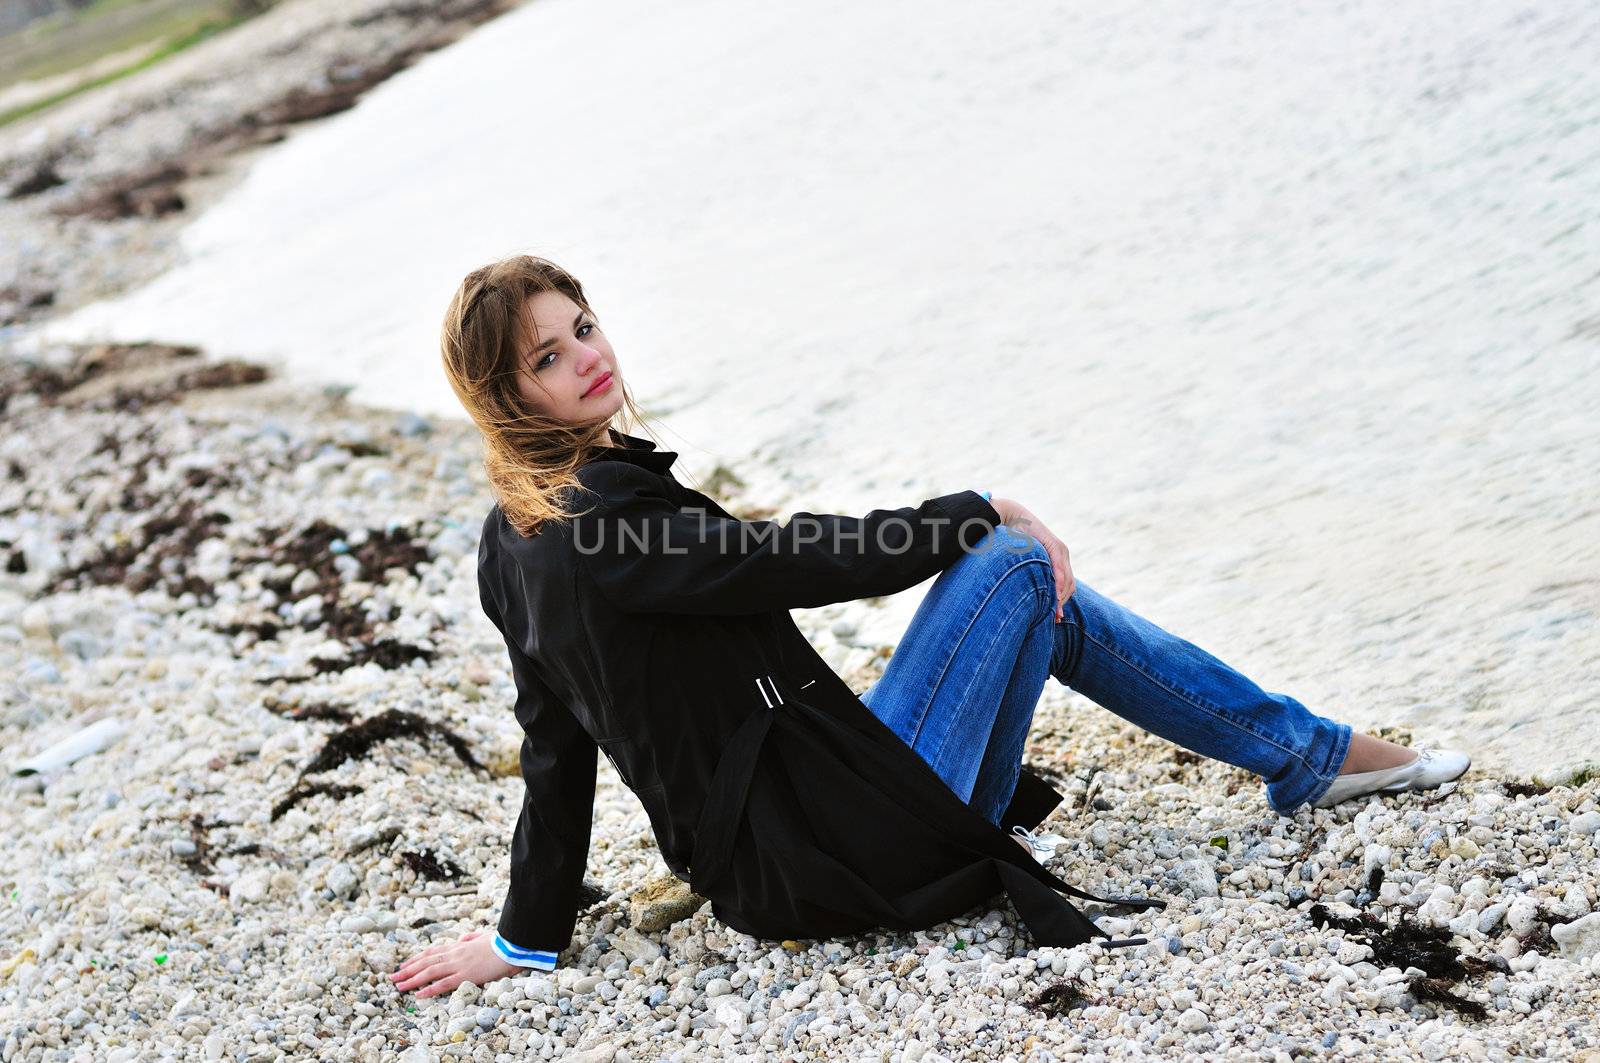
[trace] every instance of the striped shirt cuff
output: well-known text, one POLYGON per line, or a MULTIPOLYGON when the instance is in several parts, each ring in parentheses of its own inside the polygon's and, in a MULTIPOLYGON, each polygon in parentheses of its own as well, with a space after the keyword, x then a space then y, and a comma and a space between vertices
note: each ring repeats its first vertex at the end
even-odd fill
POLYGON ((507 963, 518 966, 543 970, 552 970, 556 967, 557 952, 527 949, 512 944, 496 933, 492 942, 492 946, 497 955, 507 963))

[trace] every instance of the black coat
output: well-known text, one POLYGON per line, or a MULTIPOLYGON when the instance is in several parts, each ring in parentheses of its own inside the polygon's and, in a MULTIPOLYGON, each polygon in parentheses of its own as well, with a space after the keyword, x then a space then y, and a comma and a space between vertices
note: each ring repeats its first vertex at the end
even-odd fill
POLYGON ((998 828, 976 813, 872 713, 799 632, 788 610, 899 592, 938 574, 1001 519, 977 492, 964 491, 859 518, 802 513, 786 524, 738 521, 711 498, 681 485, 669 471, 677 455, 636 436, 615 433, 616 445, 578 470, 587 514, 524 539, 494 506, 484 522, 479 552, 481 605, 505 637, 518 690, 515 713, 525 733, 520 763, 527 790, 512 842, 510 883, 497 929, 516 946, 559 952, 570 943, 589 846, 598 745, 647 811, 663 860, 734 929, 767 940, 832 937, 876 928, 919 929, 958 916, 1005 891, 1038 945, 1072 945, 1106 935, 1060 895, 1085 896, 1039 865, 1008 833, 1013 823, 1033 828, 1063 799, 1055 789, 1026 769, 998 828))

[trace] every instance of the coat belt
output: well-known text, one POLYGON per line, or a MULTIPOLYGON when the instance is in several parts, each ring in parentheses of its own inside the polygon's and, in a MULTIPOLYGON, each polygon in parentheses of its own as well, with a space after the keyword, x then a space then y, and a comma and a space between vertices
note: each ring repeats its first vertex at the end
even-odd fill
MULTIPOLYGON (((786 699, 771 675, 763 674, 755 679, 763 702, 734 732, 724 748, 713 775, 697 825, 689 871, 691 889, 702 896, 711 897, 710 890, 729 867, 736 830, 744 818, 744 812, 760 751, 779 711, 785 711, 786 699)), ((1063 921, 1082 924, 1103 938, 1111 937, 1084 919, 1082 915, 1051 893, 1052 889, 1088 900, 1145 909, 1165 907, 1163 901, 1142 897, 1100 897, 1061 882, 1055 875, 1018 854, 1032 875, 1006 861, 995 860, 1000 880, 1029 927, 1055 927, 1064 941, 1088 940, 1071 926, 1062 927, 1063 921), (1055 883, 1047 889, 1040 879, 1055 883)), ((1103 941, 1104 948, 1144 944, 1145 938, 1103 941)))
POLYGON ((754 679, 763 702, 736 730, 724 748, 712 777, 697 826, 690 868, 691 889, 704 896, 729 865, 736 830, 742 819, 760 750, 777 714, 786 703, 771 674, 762 674, 754 679))

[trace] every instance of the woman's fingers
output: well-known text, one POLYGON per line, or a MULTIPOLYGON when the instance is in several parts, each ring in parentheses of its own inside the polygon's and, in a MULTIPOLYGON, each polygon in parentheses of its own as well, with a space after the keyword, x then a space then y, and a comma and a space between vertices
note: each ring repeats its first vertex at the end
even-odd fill
POLYGON ((399 968, 391 974, 391 980, 398 981, 409 976, 421 967, 427 958, 420 954, 410 958, 399 968))
POLYGON ((429 997, 451 993, 464 979, 454 971, 416 993, 420 997, 429 997))
POLYGON ((436 962, 423 967, 403 981, 397 983, 396 988, 402 991, 408 991, 419 986, 424 986, 449 973, 448 966, 441 962, 436 962))
POLYGON ((1057 539, 1055 545, 1060 555, 1052 554, 1057 577, 1058 593, 1056 612, 1056 621, 1060 622, 1064 616, 1065 601, 1075 592, 1075 580, 1072 574, 1070 563, 1070 552, 1063 542, 1057 539))
POLYGON ((439 954, 444 949, 444 944, 436 944, 413 955, 390 977, 394 980, 398 980, 413 973, 439 954))

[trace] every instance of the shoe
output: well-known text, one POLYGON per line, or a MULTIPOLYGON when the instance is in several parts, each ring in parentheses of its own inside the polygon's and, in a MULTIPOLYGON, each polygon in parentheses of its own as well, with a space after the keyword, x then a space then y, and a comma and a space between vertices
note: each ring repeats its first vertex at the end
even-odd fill
POLYGON ((1042 865, 1046 863, 1055 856, 1057 845, 1067 841, 1063 836, 1053 833, 1035 833, 1018 824, 1013 826, 1012 833, 1026 843, 1027 848, 1035 860, 1042 865))
POLYGON ((1438 750, 1423 748, 1413 761, 1393 768, 1337 776, 1323 796, 1314 802, 1315 807, 1328 808, 1344 801, 1382 792, 1394 793, 1410 790, 1428 790, 1458 778, 1471 766, 1470 756, 1451 750, 1438 750))

